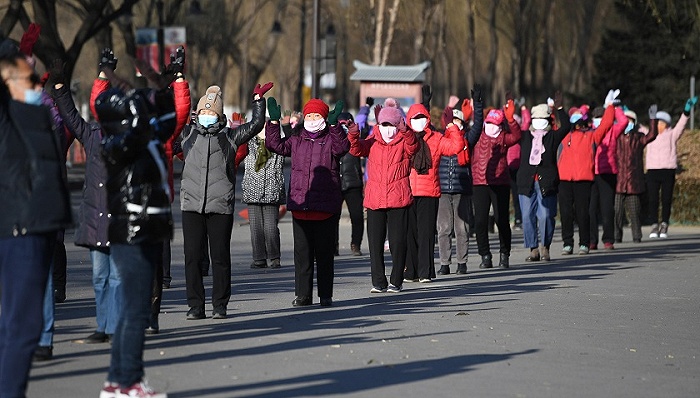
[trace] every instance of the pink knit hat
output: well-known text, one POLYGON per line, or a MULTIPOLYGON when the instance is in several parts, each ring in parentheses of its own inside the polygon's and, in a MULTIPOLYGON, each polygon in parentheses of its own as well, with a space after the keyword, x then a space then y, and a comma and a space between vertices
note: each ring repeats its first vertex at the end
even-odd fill
POLYGON ((380 111, 378 115, 377 120, 378 124, 389 123, 394 126, 398 125, 403 117, 401 112, 398 108, 392 107, 383 107, 380 111))

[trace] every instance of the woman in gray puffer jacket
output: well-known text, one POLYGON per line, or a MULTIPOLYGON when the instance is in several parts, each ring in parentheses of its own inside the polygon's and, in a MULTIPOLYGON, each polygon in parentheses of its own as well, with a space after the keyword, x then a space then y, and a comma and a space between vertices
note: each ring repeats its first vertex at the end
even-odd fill
POLYGON ((235 176, 235 155, 238 147, 245 143, 264 127, 265 115, 265 103, 262 97, 272 86, 271 81, 262 87, 258 84, 255 89, 252 107, 252 120, 233 129, 226 126, 226 118, 223 112, 223 99, 221 89, 217 86, 210 86, 197 104, 197 121, 185 127, 182 133, 182 147, 184 163, 181 186, 181 202, 184 244, 187 303, 190 308, 186 318, 192 320, 205 318, 204 304, 205 300, 201 265, 205 245, 208 240, 213 274, 212 302, 214 309, 212 318, 221 319, 226 318, 226 310, 231 294, 231 272, 230 241, 233 223, 235 176))

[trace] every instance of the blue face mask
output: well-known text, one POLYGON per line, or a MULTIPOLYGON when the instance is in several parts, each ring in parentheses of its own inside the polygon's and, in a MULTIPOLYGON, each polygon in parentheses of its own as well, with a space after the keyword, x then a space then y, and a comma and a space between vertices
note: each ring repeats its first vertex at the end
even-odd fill
POLYGON ((634 122, 630 121, 629 120, 627 127, 625 129, 625 134, 626 134, 630 133, 633 129, 635 125, 634 122))
POLYGON ((218 116, 212 115, 208 115, 204 114, 202 115, 198 115, 198 120, 199 124, 206 128, 212 125, 218 121, 218 116))
POLYGON ((597 128, 598 128, 602 120, 602 118, 593 118, 593 120, 592 122, 594 127, 597 128))
POLYGON ((580 120, 581 120, 582 116, 581 114, 574 114, 570 116, 570 123, 574 124, 575 123, 580 120))
POLYGON ((31 90, 33 89, 28 89, 26 90, 25 91, 25 101, 23 101, 27 104, 34 105, 41 105, 42 94, 41 91, 31 90))

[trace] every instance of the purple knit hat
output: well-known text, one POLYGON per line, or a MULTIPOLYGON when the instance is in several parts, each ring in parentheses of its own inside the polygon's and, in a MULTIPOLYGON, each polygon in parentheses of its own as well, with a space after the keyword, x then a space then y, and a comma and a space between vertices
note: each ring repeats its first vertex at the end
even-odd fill
POLYGON ((378 124, 389 123, 394 126, 398 125, 403 117, 402 113, 398 108, 392 107, 385 107, 380 110, 377 119, 378 124))

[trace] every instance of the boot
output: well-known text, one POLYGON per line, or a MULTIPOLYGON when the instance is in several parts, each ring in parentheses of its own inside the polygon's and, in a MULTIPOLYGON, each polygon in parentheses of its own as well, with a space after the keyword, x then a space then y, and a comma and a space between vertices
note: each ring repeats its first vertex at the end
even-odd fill
POLYGON ((360 249, 360 246, 355 244, 351 244, 351 251, 353 256, 361 256, 363 255, 360 249))
POLYGON ((492 260, 492 256, 491 254, 487 254, 482 256, 482 261, 480 265, 479 264, 479 268, 484 269, 493 267, 492 260))
POLYGON ((466 263, 461 263, 463 264, 458 264, 457 267, 456 274, 466 274, 467 272, 467 267, 466 263))
POLYGON ((449 275, 450 273, 450 269, 449 265, 442 265, 437 274, 442 275, 449 275))
POLYGON ((531 248, 530 255, 524 260, 528 262, 533 262, 541 260, 540 259, 540 253, 538 248, 531 248))
POLYGON ((499 267, 502 268, 509 268, 509 254, 507 253, 500 253, 499 267))
POLYGON ((551 259, 549 251, 549 246, 543 246, 541 249, 540 253, 541 255, 541 259, 544 261, 550 261, 551 259))

